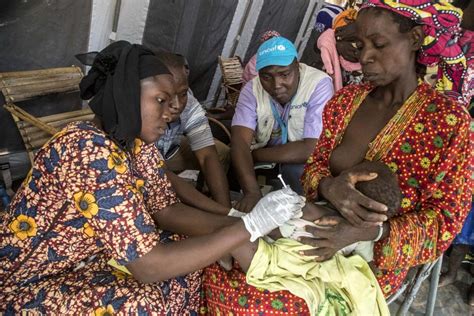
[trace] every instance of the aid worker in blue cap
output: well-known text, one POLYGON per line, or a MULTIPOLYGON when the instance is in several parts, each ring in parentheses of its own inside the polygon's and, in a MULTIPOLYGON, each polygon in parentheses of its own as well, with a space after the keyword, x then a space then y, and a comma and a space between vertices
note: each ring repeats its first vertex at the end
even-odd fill
POLYGON ((264 42, 258 49, 256 67, 259 75, 246 84, 243 88, 240 95, 232 122, 232 132, 231 153, 232 159, 244 197, 237 205, 237 209, 244 212, 250 211, 262 196, 255 176, 254 167, 255 163, 262 162, 277 163, 286 182, 298 193, 303 193, 299 179, 303 171, 304 164, 313 150, 322 130, 322 119, 321 115, 326 102, 333 96, 333 87, 331 79, 327 74, 297 61, 297 52, 293 43, 284 37, 274 37, 264 42))

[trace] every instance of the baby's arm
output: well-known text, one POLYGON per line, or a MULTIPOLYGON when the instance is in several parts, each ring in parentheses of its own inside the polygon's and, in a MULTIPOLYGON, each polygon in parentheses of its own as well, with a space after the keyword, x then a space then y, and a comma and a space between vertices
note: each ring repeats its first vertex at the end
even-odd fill
POLYGON ((246 272, 250 266, 252 260, 257 250, 258 246, 259 240, 258 240, 254 242, 249 241, 237 248, 231 252, 232 257, 236 259, 243 271, 246 272))
POLYGON ((322 205, 316 204, 309 202, 308 201, 303 209, 303 214, 302 219, 304 219, 308 221, 313 222, 322 217, 327 216, 340 216, 338 212, 330 207, 328 203, 328 205, 322 205))
MULTIPOLYGON (((246 272, 248 269, 255 253, 256 253, 258 246, 258 241, 254 242, 246 242, 245 244, 231 252, 232 256, 238 261, 242 269, 246 272)), ((303 219, 313 222, 318 219, 324 216, 339 216, 339 213, 329 207, 322 205, 316 205, 312 203, 308 202, 303 209, 303 219)), ((276 230, 271 234, 271 238, 276 239, 281 237, 278 230, 276 230)))

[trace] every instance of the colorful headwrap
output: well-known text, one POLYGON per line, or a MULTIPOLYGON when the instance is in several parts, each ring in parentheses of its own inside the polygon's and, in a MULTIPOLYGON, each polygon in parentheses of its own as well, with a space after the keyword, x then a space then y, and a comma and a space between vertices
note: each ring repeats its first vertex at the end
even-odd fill
POLYGON ((262 43, 274 37, 279 37, 281 36, 280 33, 274 30, 268 30, 260 35, 259 39, 260 43, 262 43))
POLYGON ((340 13, 344 11, 345 10, 341 7, 333 4, 325 4, 321 10, 320 9, 317 15, 314 28, 319 32, 321 33, 330 28, 332 28, 333 23, 333 19, 340 13))
POLYGON ((437 64, 439 68, 436 89, 445 93, 457 99, 461 98, 462 83, 467 71, 466 58, 458 42, 458 38, 461 30, 460 25, 462 18, 462 11, 448 3, 441 1, 417 0, 367 0, 361 8, 361 10, 368 7, 377 7, 389 10, 411 19, 422 25, 425 36, 424 42, 418 56, 418 62, 424 65, 431 66, 437 64))
POLYGON ((338 28, 342 27, 350 23, 350 22, 347 21, 354 21, 356 20, 358 11, 356 9, 350 8, 338 14, 335 18, 334 18, 332 27, 335 31, 338 28))

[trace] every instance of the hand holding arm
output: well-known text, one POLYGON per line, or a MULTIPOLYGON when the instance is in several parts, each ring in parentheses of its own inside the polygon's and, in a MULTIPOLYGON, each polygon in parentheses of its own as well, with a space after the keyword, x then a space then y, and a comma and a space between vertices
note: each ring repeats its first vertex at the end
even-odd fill
POLYGON ((377 236, 379 228, 377 227, 362 228, 351 225, 348 221, 341 217, 337 216, 325 216, 315 222, 316 227, 307 226, 305 230, 318 238, 314 238, 302 237, 300 241, 315 248, 310 250, 304 251, 303 255, 316 256, 315 261, 324 261, 330 259, 336 252, 345 247, 356 242, 374 240, 377 236))

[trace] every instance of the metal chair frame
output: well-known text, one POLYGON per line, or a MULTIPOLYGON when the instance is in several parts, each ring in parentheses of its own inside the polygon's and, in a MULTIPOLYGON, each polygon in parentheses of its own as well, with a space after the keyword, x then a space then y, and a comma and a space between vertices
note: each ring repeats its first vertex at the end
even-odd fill
POLYGON ((425 315, 429 316, 433 315, 437 293, 439 278, 441 272, 442 262, 442 255, 438 259, 433 262, 425 264, 415 268, 416 269, 415 273, 409 274, 404 282, 397 292, 388 298, 387 299, 387 304, 391 304, 397 300, 403 293, 405 296, 401 304, 396 313, 397 316, 402 316, 407 315, 408 311, 416 297, 423 282, 429 277, 430 277, 429 293, 425 311, 425 315))

